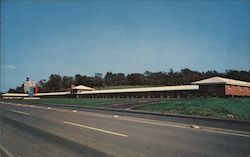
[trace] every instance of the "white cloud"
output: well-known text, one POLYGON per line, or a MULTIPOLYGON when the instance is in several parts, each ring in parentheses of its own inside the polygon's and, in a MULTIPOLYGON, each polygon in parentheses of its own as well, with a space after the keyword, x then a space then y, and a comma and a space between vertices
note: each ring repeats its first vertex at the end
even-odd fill
POLYGON ((1 65, 1 69, 10 70, 16 69, 16 66, 10 64, 8 65, 1 65))

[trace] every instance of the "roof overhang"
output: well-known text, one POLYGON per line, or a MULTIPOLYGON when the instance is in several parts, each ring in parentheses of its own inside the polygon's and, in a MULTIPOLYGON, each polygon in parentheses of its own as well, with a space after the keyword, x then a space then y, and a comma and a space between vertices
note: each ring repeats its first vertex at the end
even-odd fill
POLYGON ((241 81, 237 80, 230 79, 219 77, 213 77, 211 78, 210 78, 198 81, 193 82, 190 84, 199 85, 203 85, 218 84, 223 84, 234 85, 243 86, 250 87, 250 82, 241 81))
POLYGON ((179 86, 171 86, 155 87, 139 88, 120 89, 115 89, 103 90, 87 91, 83 91, 75 94, 101 94, 118 93, 129 93, 146 92, 153 92, 170 91, 177 91, 194 90, 198 90, 199 88, 199 86, 197 85, 183 85, 179 86))
POLYGON ((94 89, 86 86, 80 85, 78 86, 76 86, 71 89, 76 90, 83 90, 92 91, 96 89, 94 89))

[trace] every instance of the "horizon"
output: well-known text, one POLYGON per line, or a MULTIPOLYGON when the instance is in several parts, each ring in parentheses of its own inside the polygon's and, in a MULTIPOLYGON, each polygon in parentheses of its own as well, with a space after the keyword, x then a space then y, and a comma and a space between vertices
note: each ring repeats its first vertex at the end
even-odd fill
POLYGON ((193 0, 189 1, 95 1, 23 1, 1 1, 1 86, 0 91, 6 91, 11 88, 21 85, 27 76, 34 80, 46 79, 52 74, 57 74, 71 76, 78 74, 92 76, 96 73, 101 73, 105 75, 109 71, 115 73, 121 72, 125 74, 132 73, 141 73, 147 71, 158 72, 162 71, 167 72, 172 68, 175 72, 187 68, 194 71, 203 72, 210 70, 223 73, 227 70, 250 71, 250 41, 249 37, 250 29, 250 1, 197 1, 193 0))

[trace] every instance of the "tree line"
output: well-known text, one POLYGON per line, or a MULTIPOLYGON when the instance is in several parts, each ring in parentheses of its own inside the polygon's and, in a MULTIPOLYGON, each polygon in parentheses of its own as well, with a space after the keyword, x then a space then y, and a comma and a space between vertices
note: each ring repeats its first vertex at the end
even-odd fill
MULTIPOLYGON (((216 76, 245 81, 250 82, 250 70, 248 71, 227 70, 222 73, 220 73, 214 70, 210 71, 202 72, 194 71, 186 68, 179 71, 175 71, 171 69, 167 72, 159 71, 161 72, 154 72, 146 71, 143 73, 132 73, 128 74, 108 72, 104 75, 101 73, 97 73, 93 76, 89 76, 78 74, 77 73, 74 77, 70 76, 62 76, 59 74, 51 74, 48 79, 49 80, 43 79, 38 81, 39 92, 48 92, 65 91, 69 91, 72 85, 83 85, 99 89, 106 86, 121 86, 134 85, 157 86, 164 86, 179 85, 183 85, 190 84, 191 82, 216 76)), ((14 89, 9 89, 9 93, 23 93, 24 84, 20 85, 22 86, 18 86, 14 89)))

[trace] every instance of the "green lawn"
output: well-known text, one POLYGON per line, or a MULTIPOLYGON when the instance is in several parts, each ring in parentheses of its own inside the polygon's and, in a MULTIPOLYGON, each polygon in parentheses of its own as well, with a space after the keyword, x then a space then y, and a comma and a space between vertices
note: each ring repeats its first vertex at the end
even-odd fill
POLYGON ((15 100, 15 102, 25 103, 42 104, 40 103, 55 104, 62 104, 73 105, 90 106, 103 106, 114 103, 118 103, 122 101, 124 99, 111 99, 113 98, 107 99, 96 99, 86 98, 82 99, 74 98, 41 98, 43 99, 35 100, 15 100))
POLYGON ((249 120, 250 120, 250 98, 195 98, 191 99, 187 99, 171 100, 148 105, 138 108, 136 109, 141 110, 165 113, 173 113, 189 115, 193 115, 209 117, 215 117, 226 118, 228 114, 232 114, 236 119, 249 120))

